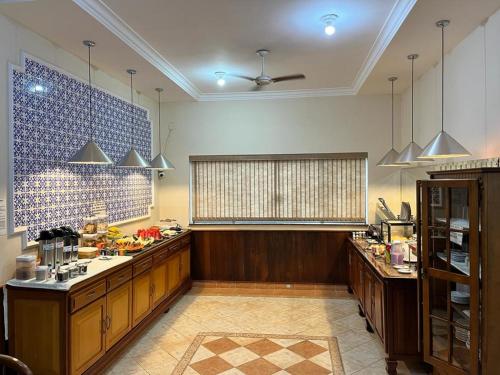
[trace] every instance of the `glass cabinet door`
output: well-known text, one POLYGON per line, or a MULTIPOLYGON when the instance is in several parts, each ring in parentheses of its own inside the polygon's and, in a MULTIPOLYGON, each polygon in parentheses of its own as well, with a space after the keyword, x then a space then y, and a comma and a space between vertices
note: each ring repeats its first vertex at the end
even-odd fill
POLYGON ((420 210, 421 272, 423 308, 423 332, 424 360, 450 374, 477 374, 479 366, 479 282, 480 278, 479 257, 479 201, 477 180, 434 180, 420 182, 420 191, 418 195, 420 210))

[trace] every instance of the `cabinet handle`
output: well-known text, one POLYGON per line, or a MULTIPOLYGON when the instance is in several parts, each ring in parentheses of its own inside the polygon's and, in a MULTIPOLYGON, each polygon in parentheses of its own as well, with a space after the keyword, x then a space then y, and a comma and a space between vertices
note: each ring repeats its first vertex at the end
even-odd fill
POLYGON ((111 318, 112 317, 108 316, 106 318, 106 330, 110 330, 109 329, 111 325, 111 318))
POLYGON ((105 318, 101 320, 101 333, 104 335, 106 332, 106 318, 105 318))
POLYGON ((87 294, 87 298, 91 298, 94 294, 95 296, 96 291, 94 290, 88 293, 87 294))

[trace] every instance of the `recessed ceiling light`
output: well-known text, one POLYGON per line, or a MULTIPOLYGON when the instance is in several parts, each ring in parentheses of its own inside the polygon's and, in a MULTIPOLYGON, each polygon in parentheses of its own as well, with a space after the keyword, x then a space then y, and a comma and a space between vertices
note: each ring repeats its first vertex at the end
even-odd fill
POLYGON ((223 87, 225 84, 226 83, 225 78, 224 79, 226 73, 224 72, 216 72, 215 75, 217 78, 217 85, 221 87, 223 87))
POLYGON ((336 29, 334 25, 335 20, 339 17, 335 14, 327 14, 321 18, 321 20, 324 24, 324 31, 326 35, 331 36, 336 33, 336 29))

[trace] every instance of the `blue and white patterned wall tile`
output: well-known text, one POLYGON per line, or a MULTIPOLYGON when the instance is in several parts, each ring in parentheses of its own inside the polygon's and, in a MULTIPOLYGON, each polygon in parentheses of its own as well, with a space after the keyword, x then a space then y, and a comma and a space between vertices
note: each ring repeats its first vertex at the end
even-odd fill
MULTIPOLYGON (((66 162, 89 138, 91 128, 89 124, 88 85, 62 72, 28 57, 24 61, 24 71, 13 69, 10 95, 12 99, 12 128, 13 146, 11 150, 13 165, 13 219, 15 228, 27 226, 27 237, 29 241, 35 240, 40 230, 64 224, 80 228, 83 224, 83 217, 90 215, 92 204, 97 201, 105 203, 111 223, 148 215, 152 200, 152 176, 150 171, 88 165, 71 165, 66 162)), ((92 88, 94 136, 97 142, 116 163, 126 154, 132 142, 132 132, 135 136, 134 145, 143 156, 149 158, 151 154, 151 126, 147 111, 97 88, 92 88), (130 125, 133 110, 134 130, 130 125)))

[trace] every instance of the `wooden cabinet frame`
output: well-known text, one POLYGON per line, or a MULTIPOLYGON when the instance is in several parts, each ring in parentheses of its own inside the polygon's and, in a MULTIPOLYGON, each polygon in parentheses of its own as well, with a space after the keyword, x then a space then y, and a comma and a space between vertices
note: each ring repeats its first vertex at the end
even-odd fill
POLYGON ((479 374, 480 370, 479 364, 480 330, 479 311, 480 255, 479 230, 479 181, 475 179, 459 179, 455 180, 441 180, 419 181, 418 204, 421 209, 421 213, 419 233, 421 249, 420 260, 422 296, 422 326, 423 356, 425 361, 443 374, 460 375, 479 374), (450 228, 451 210, 451 194, 450 189, 457 188, 466 189, 468 193, 468 219, 469 223, 468 236, 468 242, 470 268, 469 275, 451 271, 451 262, 446 262, 447 269, 434 268, 430 263, 430 230, 431 226, 428 221, 430 215, 431 199, 429 192, 431 188, 436 188, 446 190, 448 194, 443 194, 443 200, 446 224, 438 230, 446 232, 446 259, 451 259, 450 240, 450 232, 455 230, 450 228), (457 283, 469 285, 470 289, 470 317, 469 321, 470 339, 470 367, 468 371, 452 365, 453 346, 454 328, 456 324, 453 319, 454 311, 450 296, 450 283, 457 283), (447 318, 431 314, 431 299, 432 295, 430 279, 442 281, 448 285, 447 296, 447 318), (433 356, 431 319, 440 322, 447 327, 447 361, 433 356))
MULTIPOLYGON (((81 282, 68 291, 35 289, 7 286, 9 295, 8 303, 9 319, 9 354, 23 360, 35 374, 55 373, 62 374, 81 374, 90 375, 102 373, 123 351, 129 344, 140 336, 146 328, 168 309, 191 288, 192 282, 190 276, 180 281, 180 260, 177 264, 177 283, 173 289, 153 306, 132 326, 132 302, 128 309, 129 316, 113 316, 111 308, 114 301, 108 298, 125 298, 126 294, 133 300, 132 286, 135 279, 151 272, 152 258, 164 250, 169 258, 180 259, 181 249, 189 249, 190 231, 187 232, 148 250, 138 255, 130 262, 125 263, 81 282), (85 363, 72 365, 72 352, 79 347, 70 343, 73 337, 72 324, 77 324, 79 316, 92 313, 97 305, 102 311, 102 318, 99 327, 99 336, 102 341, 102 348, 85 363), (118 331, 113 337, 108 332, 114 319, 121 319, 122 323, 130 318, 130 326, 118 331)), ((152 286, 147 293, 152 302, 152 286)), ((93 331, 88 340, 96 338, 93 331)))
POLYGON ((348 243, 348 251, 350 255, 349 287, 359 300, 359 314, 367 320, 367 330, 375 332, 382 343, 387 354, 386 361, 387 372, 392 375, 397 374, 397 360, 414 360, 419 358, 418 344, 417 279, 406 278, 388 277, 381 274, 370 258, 365 253, 354 240, 350 239, 348 243))

